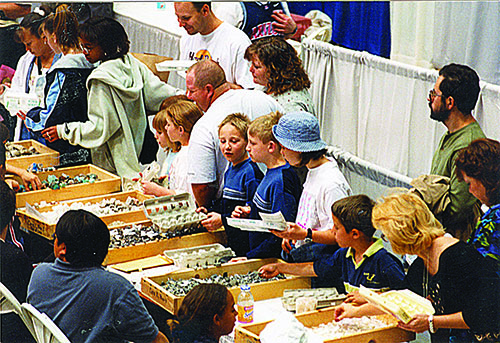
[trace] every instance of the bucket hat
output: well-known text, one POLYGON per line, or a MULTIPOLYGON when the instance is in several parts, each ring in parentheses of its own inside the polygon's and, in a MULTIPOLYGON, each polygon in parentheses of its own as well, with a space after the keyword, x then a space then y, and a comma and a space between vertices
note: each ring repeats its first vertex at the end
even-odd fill
POLYGON ((276 139, 281 145, 290 150, 298 152, 310 152, 322 150, 328 146, 320 137, 320 133, 319 122, 315 116, 307 112, 290 112, 280 118, 279 123, 273 126, 272 130, 276 139))

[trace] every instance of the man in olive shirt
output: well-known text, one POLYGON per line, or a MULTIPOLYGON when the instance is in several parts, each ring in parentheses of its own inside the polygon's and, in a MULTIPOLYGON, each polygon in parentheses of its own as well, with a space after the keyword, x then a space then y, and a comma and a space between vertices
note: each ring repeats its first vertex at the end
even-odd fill
POLYGON ((479 201, 469 192, 467 183, 458 181, 455 171, 455 160, 457 151, 469 145, 473 140, 486 137, 472 114, 480 92, 479 78, 476 72, 468 66, 456 64, 450 64, 443 67, 439 72, 439 76, 434 87, 429 94, 429 106, 431 110, 431 118, 444 124, 448 130, 441 139, 438 148, 434 154, 431 169, 431 174, 445 176, 450 178, 449 198, 451 202, 439 218, 448 233, 465 242, 469 237, 471 232, 481 214, 479 201))

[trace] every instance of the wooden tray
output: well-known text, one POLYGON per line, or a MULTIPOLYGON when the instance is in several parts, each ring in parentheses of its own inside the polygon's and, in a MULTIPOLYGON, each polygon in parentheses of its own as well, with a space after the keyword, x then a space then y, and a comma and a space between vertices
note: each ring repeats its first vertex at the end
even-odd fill
POLYGON ((16 208, 26 207, 26 203, 32 205, 41 201, 62 201, 107 194, 121 191, 121 181, 119 177, 105 170, 93 165, 88 165, 70 167, 58 169, 54 171, 42 172, 36 173, 41 181, 46 180, 49 175, 61 176, 64 173, 72 177, 82 174, 88 174, 93 173, 97 175, 99 180, 92 183, 69 185, 58 190, 48 189, 24 192, 16 194, 16 208))
MULTIPOLYGON (((137 245, 110 249, 105 259, 103 264, 107 265, 125 262, 157 255, 162 253, 166 250, 185 248, 206 245, 216 243, 226 244, 226 237, 224 229, 220 229, 211 233, 207 232, 192 234, 153 242, 136 244, 137 245)), ((146 225, 151 225, 150 221, 140 223, 146 225)), ((110 227, 110 229, 116 228, 118 227, 110 227)))
MULTIPOLYGON (((415 339, 415 334, 397 327, 397 320, 393 317, 389 315, 381 315, 375 317, 391 325, 390 326, 361 333, 347 336, 341 338, 325 340, 324 343, 385 343, 408 342, 415 339)), ((235 343, 260 343, 259 333, 272 321, 266 321, 265 322, 237 325, 235 331, 235 343)), ((305 327, 313 327, 318 326, 323 323, 327 323, 333 321, 335 308, 331 307, 325 309, 294 315, 305 327)))
MULTIPOLYGON (((17 214, 21 222, 21 226, 26 229, 39 235, 51 240, 54 232, 56 224, 51 224, 41 220, 35 216, 30 214, 24 209, 17 209, 17 214)), ((114 198, 123 201, 130 197, 136 198, 142 201, 151 198, 151 197, 137 191, 132 191, 128 192, 122 192, 105 195, 90 197, 61 202, 70 205, 75 202, 96 203, 106 199, 114 198)), ((108 225, 116 221, 122 221, 125 223, 132 223, 140 221, 146 221, 147 219, 142 209, 138 210, 115 214, 101 216, 100 218, 108 225)), ((53 206, 47 206, 39 209, 41 213, 51 211, 53 206)))
POLYGON ((34 163, 43 164, 44 167, 57 166, 59 165, 59 152, 49 148, 46 146, 34 140, 27 140, 15 142, 15 144, 24 146, 26 148, 34 147, 40 154, 36 155, 23 156, 12 158, 7 158, 6 163, 17 168, 26 169, 34 163))
MULTIPOLYGON (((220 275, 226 272, 230 275, 235 274, 245 274, 251 271, 256 271, 260 267, 266 264, 278 262, 278 259, 258 259, 224 264, 220 266, 197 270, 188 269, 177 271, 162 276, 150 277, 144 277, 141 281, 141 291, 154 300, 173 315, 177 313, 184 297, 178 297, 168 292, 160 284, 167 279, 189 279, 193 277, 206 278, 216 274, 220 275)), ((256 301, 279 297, 281 297, 284 289, 306 288, 310 288, 310 278, 299 276, 288 276, 288 278, 283 280, 263 282, 251 285, 251 291, 255 300, 256 301)), ((240 292, 239 287, 231 287, 230 290, 236 300, 240 292)))

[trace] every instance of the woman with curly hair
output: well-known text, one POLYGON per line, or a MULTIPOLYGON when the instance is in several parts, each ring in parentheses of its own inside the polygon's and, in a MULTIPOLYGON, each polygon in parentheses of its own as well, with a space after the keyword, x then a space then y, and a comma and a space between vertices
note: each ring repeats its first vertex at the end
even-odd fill
POLYGON ((251 62, 250 72, 252 73, 254 83, 261 85, 265 87, 265 92, 277 100, 284 108, 286 112, 304 111, 315 114, 315 108, 308 90, 311 84, 310 80, 304 69, 295 49, 282 38, 278 37, 266 37, 254 41, 247 49, 245 53, 245 59, 251 62))
POLYGON ((485 205, 490 208, 483 216, 468 241, 468 243, 473 245, 478 251, 494 264, 500 275, 500 142, 490 139, 479 139, 474 141, 467 147, 459 151, 456 161, 456 171, 458 179, 466 182, 469 186, 469 192, 472 194, 485 205))
POLYGON ((221 336, 231 333, 234 327, 237 311, 236 313, 234 298, 224 285, 216 284, 200 284, 191 290, 184 299, 177 315, 177 320, 173 321, 170 325, 172 329, 173 342, 192 343, 218 343, 221 336))

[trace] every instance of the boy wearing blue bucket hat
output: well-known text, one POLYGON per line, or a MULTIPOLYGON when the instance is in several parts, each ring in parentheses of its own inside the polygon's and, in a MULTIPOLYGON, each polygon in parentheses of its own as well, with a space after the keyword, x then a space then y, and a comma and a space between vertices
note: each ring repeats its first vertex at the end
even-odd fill
POLYGON ((327 145, 321 138, 319 124, 317 118, 308 112, 292 112, 280 118, 278 124, 273 126, 273 132, 274 136, 281 146, 281 153, 290 165, 297 167, 305 166, 309 169, 300 200, 296 219, 296 223, 289 223, 287 230, 281 232, 273 231, 277 236, 283 238, 282 246, 283 250, 282 257, 289 262, 307 262, 314 261, 323 255, 333 253, 336 248, 335 243, 335 235, 332 229, 333 225, 331 213, 331 207, 334 202, 351 194, 350 186, 341 172, 335 160, 325 157, 327 145))

